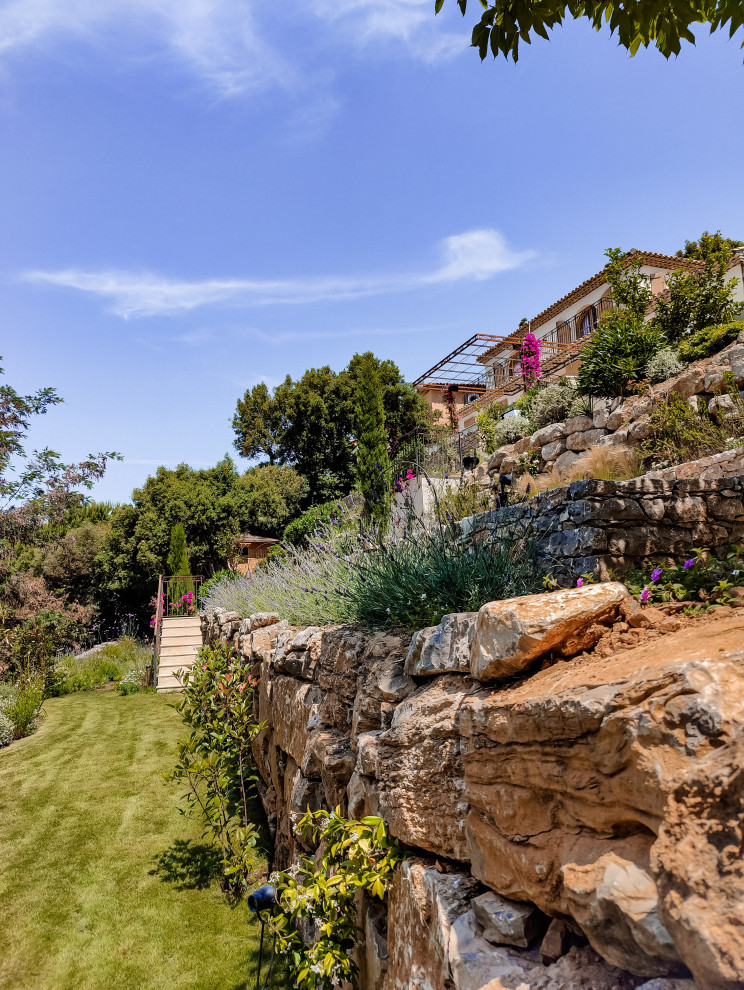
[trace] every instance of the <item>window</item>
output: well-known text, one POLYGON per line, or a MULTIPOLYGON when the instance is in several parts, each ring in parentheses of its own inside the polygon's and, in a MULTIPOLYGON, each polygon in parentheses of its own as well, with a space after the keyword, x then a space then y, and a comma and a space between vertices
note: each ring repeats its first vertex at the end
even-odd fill
POLYGON ((579 338, 587 337, 598 324, 598 315, 596 306, 591 305, 579 316, 579 338))

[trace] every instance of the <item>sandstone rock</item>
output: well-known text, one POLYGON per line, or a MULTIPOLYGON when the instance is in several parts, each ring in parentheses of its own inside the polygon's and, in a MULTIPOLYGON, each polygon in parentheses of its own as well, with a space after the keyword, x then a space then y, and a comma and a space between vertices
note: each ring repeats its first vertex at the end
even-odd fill
POLYGON ((506 985, 524 985, 525 980, 531 977, 538 961, 511 947, 490 945, 484 938, 472 910, 456 920, 451 928, 448 949, 450 969, 456 990, 481 990, 495 980, 508 981, 506 985))
POLYGON ((487 464, 487 468, 489 475, 499 471, 501 464, 505 458, 509 457, 512 453, 514 445, 504 445, 497 450, 491 455, 487 464))
POLYGON ((544 462, 550 462, 566 451, 566 444, 563 439, 559 439, 545 445, 541 449, 541 456, 544 462))
POLYGON ((714 356, 706 371, 705 380, 705 392, 711 392, 723 384, 724 374, 728 373, 732 375, 736 383, 741 387, 744 383, 744 344, 737 343, 714 356))
POLYGON ((636 629, 649 628, 659 628, 662 623, 665 619, 664 613, 651 606, 642 606, 635 598, 629 597, 621 603, 620 611, 628 625, 636 629))
POLYGON ((651 418, 648 414, 638 418, 631 422, 628 428, 628 438, 633 441, 639 441, 647 438, 652 435, 651 418))
POLYGON ((545 917, 533 905, 528 903, 511 901, 490 891, 475 898, 471 903, 475 918, 482 928, 483 938, 495 944, 505 944, 527 948, 545 929, 545 917))
POLYGON ((577 653, 594 645, 604 631, 596 624, 614 617, 620 604, 628 594, 625 586, 616 582, 609 582, 486 604, 479 610, 471 653, 471 669, 473 676, 482 681, 492 681, 507 678, 528 668, 535 660, 552 652, 577 653))
POLYGON ((469 851, 465 831, 465 818, 468 806, 464 796, 463 768, 457 724, 458 712, 467 696, 476 688, 460 675, 444 675, 420 688, 397 706, 390 729, 374 739, 374 758, 377 769, 380 812, 388 822, 392 834, 404 842, 459 861, 468 861, 469 851))
POLYGON ((569 436, 574 433, 588 431, 594 428, 593 420, 591 416, 584 415, 580 415, 566 420, 563 426, 565 435, 569 436))
POLYGON ((252 632, 280 622, 280 617, 278 613, 271 613, 266 612, 262 613, 254 613, 249 618, 250 626, 248 630, 252 632))
POLYGON ((346 625, 324 629, 316 674, 316 680, 324 693, 319 709, 319 717, 322 723, 348 733, 351 731, 359 668, 366 643, 365 634, 360 630, 346 625))
POLYGON ((513 445, 512 454, 512 458, 517 458, 523 454, 527 453, 531 448, 531 437, 527 436, 519 440, 513 445))
POLYGON ((352 719, 352 746, 356 746, 356 740, 360 733, 382 728, 382 704, 396 704, 414 692, 416 683, 404 673, 405 662, 412 638, 407 634, 375 633, 367 638, 366 645, 360 661, 352 719))
MULTIPOLYGON (((739 726, 721 725, 716 736, 725 744, 691 766, 673 789, 651 860, 660 895, 660 917, 697 982, 706 990, 741 990, 744 980, 744 857, 744 737, 739 726)), ((741 672, 744 667, 743 650, 731 658, 741 672)))
POLYGON ((454 613, 445 615, 438 626, 429 627, 414 633, 405 664, 405 673, 412 677, 430 676, 445 673, 470 673, 470 649, 473 638, 477 613, 454 613))
POLYGON ((712 415, 716 415, 719 420, 725 420, 726 416, 736 411, 736 406, 732 397, 729 394, 715 395, 708 404, 708 412, 712 415))
POLYGON ((408 858, 395 876, 389 898, 388 930, 389 976, 389 990, 442 990, 450 976, 449 947, 451 929, 457 918, 467 911, 470 899, 478 890, 478 883, 465 873, 441 873, 420 859, 408 858))
POLYGON ((644 645, 616 655, 610 662, 589 657, 579 665, 557 664, 512 687, 498 691, 483 689, 463 699, 459 719, 472 873, 503 897, 531 902, 550 915, 575 918, 599 954, 639 976, 656 976, 680 959, 706 987, 733 990, 733 973, 744 974, 743 927, 734 901, 744 902, 744 870, 741 866, 741 753, 744 741, 744 619, 733 616, 698 628, 692 639, 685 628, 663 639, 664 650, 644 645))
POLYGON ((634 956, 641 960, 642 975, 649 975, 654 968, 657 975, 666 975, 678 960, 679 956, 671 937, 659 919, 657 889, 647 863, 647 853, 641 853, 640 863, 623 857, 614 852, 609 852, 588 865, 566 864, 562 869, 564 888, 573 916, 590 938, 592 945, 608 962, 621 968, 628 968, 628 961, 634 956))
POLYGON ((279 635, 290 627, 285 620, 278 623, 265 626, 251 632, 249 637, 250 647, 250 658, 253 663, 260 663, 270 659, 276 647, 279 635))
POLYGON ((356 758, 352 750, 349 736, 341 733, 337 730, 316 730, 310 737, 305 763, 308 767, 314 764, 314 768, 321 778, 325 795, 325 806, 329 809, 340 805, 343 811, 346 806, 346 790, 354 769, 356 758))
POLYGON ((568 450, 576 452, 588 450, 598 444, 606 436, 606 431, 602 429, 590 429, 586 431, 573 433, 566 440, 566 446, 568 450))
POLYGON ((379 797, 375 778, 360 774, 355 770, 350 779, 347 790, 347 800, 348 814, 351 819, 360 820, 368 816, 379 816, 379 797))
POLYGON ((693 980, 674 978, 655 978, 641 984, 635 990, 698 990, 698 986, 693 980))
POLYGON ((612 413, 620 403, 620 399, 616 398, 596 398, 593 402, 592 415, 593 425, 595 429, 604 429, 608 428, 608 419, 612 413))
POLYGON ((558 961, 568 951, 573 935, 565 921, 560 919, 552 919, 540 945, 540 953, 542 961, 546 966, 558 961))
POLYGON ((555 423, 544 427, 536 431, 531 438, 531 446, 534 448, 539 448, 556 441, 561 440, 564 436, 564 427, 562 423, 555 423))
POLYGON ((671 391, 676 393, 683 399, 688 399, 702 393, 705 389, 705 369, 699 365, 694 365, 681 373, 676 379, 674 383, 671 387, 671 391))
POLYGON ((577 461, 580 455, 578 452, 567 450, 556 458, 554 466, 557 471, 567 470, 569 468, 577 461))
POLYGON ((310 722, 316 717, 324 694, 318 686, 283 675, 278 675, 272 679, 270 700, 272 725, 276 744, 285 752, 291 755, 300 768, 305 764, 308 751, 311 728, 310 722))
POLYGON ((387 978, 389 963, 387 944, 386 917, 383 904, 370 898, 360 898, 359 911, 363 935, 361 950, 357 954, 357 964, 359 968, 359 986, 365 990, 387 990, 389 985, 387 978))

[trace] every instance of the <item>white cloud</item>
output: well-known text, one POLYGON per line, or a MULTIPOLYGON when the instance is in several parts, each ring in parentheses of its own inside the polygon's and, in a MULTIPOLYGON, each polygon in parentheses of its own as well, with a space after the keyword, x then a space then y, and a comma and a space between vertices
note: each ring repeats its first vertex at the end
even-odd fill
POLYGON ((241 307, 349 300, 422 288, 427 286, 465 281, 481 281, 521 266, 535 256, 533 251, 514 251, 499 232, 491 229, 478 229, 446 238, 440 245, 441 263, 433 271, 383 275, 333 276, 267 280, 238 278, 191 281, 172 279, 149 272, 63 270, 59 271, 30 271, 21 275, 22 281, 77 290, 107 299, 112 312, 124 318, 179 314, 207 306, 226 305, 241 307))
POLYGON ((166 57, 184 64, 221 96, 231 97, 279 85, 285 87, 297 85, 297 70, 269 44, 255 22, 256 0, 243 0, 237 3, 226 0, 63 0, 9 0, 0 6, 0 56, 26 49, 42 49, 71 41, 123 55, 166 57))
POLYGON ((382 43, 391 41, 405 45, 410 53, 424 62, 434 62, 453 57, 467 48, 469 41, 466 29, 455 33, 446 30, 444 15, 434 18, 433 0, 311 0, 311 6, 317 15, 326 21, 337 24, 340 29, 361 46, 378 46, 382 43))

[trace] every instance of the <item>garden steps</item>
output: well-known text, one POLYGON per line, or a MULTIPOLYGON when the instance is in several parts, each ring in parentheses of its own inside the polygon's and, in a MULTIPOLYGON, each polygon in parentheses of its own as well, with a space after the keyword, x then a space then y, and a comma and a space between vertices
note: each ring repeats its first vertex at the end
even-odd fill
POLYGON ((190 670, 202 641, 199 616, 186 616, 184 617, 167 617, 162 620, 162 625, 158 665, 157 692, 182 690, 182 684, 175 675, 178 670, 190 670))

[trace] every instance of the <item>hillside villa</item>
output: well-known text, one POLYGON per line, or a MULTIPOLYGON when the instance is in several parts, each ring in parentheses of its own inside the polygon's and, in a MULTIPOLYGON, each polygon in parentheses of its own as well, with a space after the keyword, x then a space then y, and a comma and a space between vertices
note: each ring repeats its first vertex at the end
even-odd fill
MULTIPOLYGON (((413 384, 434 411, 438 411, 442 422, 464 432, 475 429, 477 414, 496 401, 507 407, 518 400, 524 390, 520 362, 520 347, 527 332, 533 333, 540 342, 543 382, 576 375, 581 360, 580 351, 603 315, 613 304, 604 268, 507 335, 475 334, 418 378, 413 384)), ((703 262, 650 252, 631 250, 627 256, 642 259, 641 272, 648 277, 654 297, 666 292, 668 274, 681 269, 693 269, 701 266, 703 262)), ((735 282, 733 296, 736 303, 744 303, 744 247, 733 252, 727 278, 735 282)))

